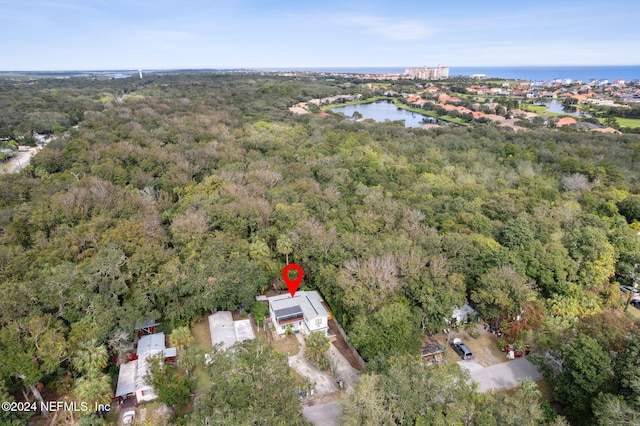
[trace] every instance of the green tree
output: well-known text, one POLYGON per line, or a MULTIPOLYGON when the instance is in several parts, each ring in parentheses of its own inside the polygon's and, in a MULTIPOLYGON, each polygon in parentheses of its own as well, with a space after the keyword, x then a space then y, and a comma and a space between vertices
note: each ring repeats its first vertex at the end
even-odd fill
POLYGON ((289 235, 281 235, 276 242, 276 248, 279 253, 285 255, 285 261, 288 266, 289 263, 289 256, 293 251, 293 241, 289 235))
POLYGON ((640 222, 640 195, 633 194, 629 196, 623 200, 617 203, 620 214, 622 214, 629 223, 636 222, 640 222))
POLYGON ((97 339, 93 338, 79 343, 78 347, 74 352, 71 359, 72 364, 77 371, 82 374, 96 376, 107 366, 108 360, 108 353, 105 345, 98 344, 97 339))
POLYGON ((264 321, 264 319, 269 310, 267 306, 264 302, 256 301, 251 306, 250 311, 253 316, 256 323, 260 328, 264 321))
POLYGON ((586 225, 584 226, 574 226, 565 239, 565 245, 567 246, 570 256, 578 263, 577 279, 580 284, 587 288, 603 285, 608 282, 615 272, 616 253, 614 248, 607 238, 606 231, 599 227, 586 225))
POLYGON ((612 361, 610 355, 593 339, 587 336, 579 336, 573 343, 564 349, 563 369, 556 379, 553 395, 554 400, 562 404, 569 418, 579 421, 585 421, 593 416, 591 409, 591 400, 603 390, 612 378, 612 361))
MULTIPOLYGON (((341 422, 350 425, 409 424, 423 425, 444 424, 469 424, 475 413, 481 400, 475 390, 475 386, 469 379, 469 373, 455 365, 438 365, 428 366, 416 355, 394 357, 389 360, 389 369, 380 373, 368 373, 362 376, 353 391, 344 398, 341 404, 342 409, 341 422)), ((473 424, 484 424, 480 422, 473 424)))
POLYGON ((323 355, 329 350, 330 343, 325 334, 325 333, 318 331, 314 331, 309 334, 305 340, 306 347, 305 354, 309 360, 316 364, 320 366, 323 359, 323 355))
POLYGON ((593 412, 598 425, 605 426, 634 425, 640 424, 640 412, 637 407, 629 403, 622 395, 614 395, 607 393, 600 393, 593 401, 593 412))
MULTIPOLYGON (((0 365, 0 380, 18 379, 25 388, 29 389, 38 401, 45 402, 36 384, 45 376, 57 370, 66 353, 66 341, 59 331, 51 328, 40 328, 44 324, 40 322, 43 317, 27 319, 27 331, 17 323, 11 323, 0 329, 0 353, 10 354, 0 365)), ((47 417, 49 413, 44 412, 43 416, 47 417)))
POLYGON ((533 300, 536 294, 526 285, 523 279, 511 265, 504 265, 502 266, 493 268, 479 278, 476 289, 471 292, 471 300, 475 302, 479 311, 482 316, 497 323, 502 319, 510 320, 521 312, 520 310, 525 302, 533 300))
POLYGON ((183 326, 174 328, 169 336, 169 340, 171 345, 177 348, 178 351, 181 355, 185 353, 185 348, 189 346, 193 340, 193 336, 188 326, 183 326))
POLYGON ((542 394, 538 389, 536 383, 528 379, 522 381, 520 388, 516 390, 514 394, 489 394, 483 402, 482 408, 475 418, 477 424, 491 424, 495 425, 514 424, 526 426, 534 426, 542 424, 546 424, 542 407, 539 401, 542 394))
POLYGON ((637 404, 640 405, 640 341, 636 338, 629 344, 628 351, 620 355, 616 361, 616 374, 620 387, 621 393, 629 398, 637 404))
POLYGON ((466 287, 461 274, 453 273, 446 258, 440 254, 429 259, 428 268, 423 267, 422 260, 417 260, 418 267, 411 273, 405 262, 401 263, 401 271, 403 280, 407 282, 407 293, 409 300, 419 306, 423 317, 422 325, 426 332, 437 333, 445 324, 443 319, 451 317, 453 306, 462 306, 466 301, 466 287))
POLYGON ((79 402, 86 402, 92 411, 99 404, 109 404, 112 400, 113 394, 113 390, 111 386, 111 379, 109 375, 93 372, 90 374, 76 379, 75 384, 74 391, 76 398, 79 402))
POLYGON ((266 340, 260 338, 243 343, 236 351, 214 351, 211 362, 206 369, 211 381, 211 387, 197 400, 194 410, 186 422, 190 425, 200 425, 204 423, 211 425, 225 425, 229 424, 242 425, 299 425, 306 424, 302 418, 299 401, 295 393, 295 383, 285 357, 275 353, 266 340))
POLYGON ((606 116, 604 119, 604 123, 606 126, 613 127, 618 127, 618 125, 617 120, 615 116, 606 116))
POLYGON ((171 407, 178 409, 183 409, 189 404, 191 397, 192 379, 184 372, 179 369, 179 367, 163 362, 161 353, 160 355, 147 358, 149 370, 145 379, 154 389, 159 401, 171 407))
POLYGON ((272 258, 271 250, 267 244, 263 239, 257 238, 254 236, 249 246, 249 257, 259 263, 259 264, 263 264, 267 271, 271 273, 275 273, 277 268, 276 269, 275 263, 272 258))
MULTIPOLYGON (((19 418, 17 412, 13 412, 9 410, 2 409, 0 412, 0 424, 8 426, 24 426, 28 423, 26 421, 19 418)), ((14 402, 15 400, 9 393, 3 380, 0 380, 0 402, 14 402)))
POLYGON ((360 315, 356 317, 349 334, 350 340, 365 360, 370 361, 376 358, 386 358, 393 355, 416 354, 420 345, 418 338, 422 335, 419 315, 409 307, 406 301, 396 301, 384 306, 378 311, 368 315, 360 315))
POLYGON ((347 426, 370 426, 391 424, 392 419, 388 409, 385 405, 385 396, 380 387, 380 378, 377 374, 371 373, 361 375, 355 388, 346 398, 340 402, 341 411, 340 418, 340 424, 347 426))

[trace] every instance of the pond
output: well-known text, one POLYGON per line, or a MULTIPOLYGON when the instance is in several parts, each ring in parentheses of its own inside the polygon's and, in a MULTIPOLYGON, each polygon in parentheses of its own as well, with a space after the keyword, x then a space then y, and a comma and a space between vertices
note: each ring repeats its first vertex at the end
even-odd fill
POLYGON ((566 107, 563 105, 561 101, 557 100, 551 100, 540 104, 547 106, 547 111, 549 112, 560 113, 574 116, 591 117, 591 115, 580 111, 580 109, 574 106, 566 107))
POLYGON ((428 123, 437 123, 436 119, 396 107, 391 101, 379 101, 373 103, 344 106, 331 108, 335 113, 342 113, 348 117, 352 117, 354 112, 358 112, 366 119, 372 119, 379 122, 403 120, 406 127, 418 127, 423 124, 428 123))

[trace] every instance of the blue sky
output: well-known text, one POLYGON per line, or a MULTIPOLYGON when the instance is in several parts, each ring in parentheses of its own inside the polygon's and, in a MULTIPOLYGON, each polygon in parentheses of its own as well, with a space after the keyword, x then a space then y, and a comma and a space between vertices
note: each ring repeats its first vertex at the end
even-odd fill
POLYGON ((509 1, 461 1, 295 0, 52 0, 0 0, 1 31, 0 70, 174 69, 179 68, 257 68, 444 65, 451 66, 566 65, 640 65, 640 7, 636 1, 538 0, 529 2, 509 1))

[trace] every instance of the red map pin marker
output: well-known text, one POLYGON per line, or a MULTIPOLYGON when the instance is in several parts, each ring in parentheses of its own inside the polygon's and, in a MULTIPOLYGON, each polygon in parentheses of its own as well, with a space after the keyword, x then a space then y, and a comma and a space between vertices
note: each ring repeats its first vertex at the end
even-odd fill
POLYGON ((304 274, 303 270, 299 265, 295 264, 288 264, 283 268, 282 273, 282 277, 292 297, 294 296, 303 278, 304 274), (297 272, 297 276, 294 280, 289 278, 288 273, 291 269, 295 269, 297 272))

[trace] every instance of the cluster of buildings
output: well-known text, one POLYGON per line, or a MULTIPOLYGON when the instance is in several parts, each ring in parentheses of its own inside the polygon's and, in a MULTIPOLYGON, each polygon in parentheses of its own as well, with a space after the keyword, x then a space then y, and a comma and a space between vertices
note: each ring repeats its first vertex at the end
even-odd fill
MULTIPOLYGON (((149 362, 150 357, 160 356, 163 362, 176 363, 177 348, 167 347, 164 332, 155 332, 158 324, 151 320, 147 320, 136 328, 139 335, 137 342, 132 346, 133 352, 128 355, 126 361, 120 367, 115 395, 120 404, 137 404, 155 400, 157 395, 148 380, 149 362)), ((261 299, 267 301, 273 328, 279 336, 285 334, 289 328, 295 333, 301 332, 307 335, 314 331, 318 331, 328 334, 328 322, 331 314, 317 291, 298 291, 293 298, 288 293, 261 299)), ((256 336, 250 319, 234 320, 231 311, 219 311, 208 317, 212 346, 219 346, 224 350, 231 348, 235 343, 255 339, 256 336)), ((211 358, 206 356, 206 362, 211 362, 211 358)))
MULTIPOLYGON (((499 127, 508 127, 515 131, 526 130, 520 123, 525 121, 538 123, 542 125, 559 128, 567 126, 581 130, 608 133, 620 133, 615 129, 601 125, 579 121, 572 117, 554 117, 523 110, 519 108, 508 110, 494 102, 477 102, 470 104, 457 97, 441 91, 434 86, 430 86, 420 93, 416 94, 402 94, 407 105, 420 108, 424 108, 427 103, 432 103, 431 109, 436 110, 440 109, 450 116, 456 116, 475 121, 494 122, 499 127)), ((485 88, 479 87, 474 93, 491 95, 496 93, 491 91, 484 92, 485 88)), ((427 128, 434 127, 433 123, 422 126, 427 128)), ((475 86, 468 89, 473 91, 475 86)))
POLYGON ((173 363, 176 361, 177 348, 166 348, 165 333, 153 333, 156 323, 144 327, 141 331, 142 336, 139 337, 135 353, 130 355, 127 362, 121 365, 120 368, 115 396, 120 404, 136 403, 151 401, 156 399, 157 395, 147 379, 149 371, 149 359, 156 356, 160 356, 164 362, 173 363))
POLYGON ((491 87, 480 84, 472 84, 466 88, 467 93, 475 95, 523 97, 528 98, 543 98, 560 99, 573 98, 577 104, 589 103, 598 105, 621 106, 616 104, 615 100, 631 103, 640 103, 640 82, 632 82, 621 80, 616 80, 609 84, 607 80, 592 80, 588 83, 567 79, 559 80, 540 82, 521 81, 515 82, 505 82, 499 87, 491 87))
POLYGON ((438 80, 447 79, 449 76, 449 68, 441 65, 436 66, 438 67, 430 68, 431 67, 409 68, 404 71, 404 76, 410 78, 424 80, 438 80))

